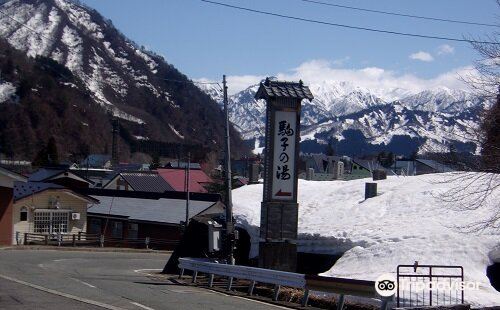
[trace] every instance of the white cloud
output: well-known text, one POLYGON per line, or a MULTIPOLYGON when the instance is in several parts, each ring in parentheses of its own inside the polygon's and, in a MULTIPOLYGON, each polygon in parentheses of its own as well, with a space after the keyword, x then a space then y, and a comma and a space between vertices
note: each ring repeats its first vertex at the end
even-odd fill
POLYGON ((413 60, 418 60, 426 62, 430 62, 434 60, 433 56, 430 53, 422 51, 420 51, 410 55, 409 58, 413 60))
POLYGON ((444 44, 440 46, 439 45, 437 54, 439 55, 443 55, 452 54, 454 53, 454 47, 447 44, 444 44))
MULTIPOLYGON (((354 69, 338 68, 334 61, 330 61, 318 59, 305 62, 297 67, 285 72, 274 74, 269 74, 269 76, 275 76, 280 80, 296 81, 302 80, 308 85, 335 82, 349 82, 354 85, 372 90, 377 90, 381 92, 397 89, 402 89, 414 93, 429 89, 440 87, 446 87, 452 89, 466 89, 468 86, 459 78, 471 75, 475 75, 478 73, 471 67, 461 67, 441 74, 433 78, 425 79, 412 74, 401 73, 377 67, 367 67, 359 69, 354 69)), ((228 76, 229 93, 233 94, 245 89, 261 81, 266 76, 258 76, 247 75, 243 76, 228 76)))
POLYGON ((335 60, 331 62, 334 65, 341 66, 343 65, 350 60, 350 56, 345 56, 345 57, 338 59, 335 60))
POLYGON ((245 75, 243 76, 229 76, 227 77, 228 87, 228 93, 231 95, 236 93, 249 87, 258 83, 262 80, 266 78, 265 76, 259 76, 245 75))

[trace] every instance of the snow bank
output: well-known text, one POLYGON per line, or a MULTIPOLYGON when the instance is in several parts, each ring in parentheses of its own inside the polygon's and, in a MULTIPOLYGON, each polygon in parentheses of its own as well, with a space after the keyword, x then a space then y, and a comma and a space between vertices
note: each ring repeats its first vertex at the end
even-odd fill
MULTIPOLYGON (((463 226, 488 217, 499 207, 500 195, 497 191, 487 207, 472 211, 459 211, 443 202, 439 197, 439 193, 448 190, 452 184, 439 182, 450 176, 444 174, 409 177, 390 177, 386 180, 378 181, 379 196, 364 201, 364 184, 371 179, 323 182, 299 180, 299 234, 298 247, 301 252, 332 254, 344 253, 334 266, 323 275, 373 280, 383 273, 395 273, 397 264, 411 264, 415 261, 426 264, 463 265, 465 272, 466 281, 477 281, 481 283, 479 291, 467 291, 465 295, 467 302, 479 305, 500 305, 500 294, 491 286, 485 270, 494 260, 500 262, 500 231, 491 229, 476 233, 466 232, 463 226)), ((262 197, 262 184, 245 186, 233 191, 234 212, 238 225, 244 227, 251 236, 252 243, 251 256, 256 256, 258 251, 260 216, 260 204, 262 197)))

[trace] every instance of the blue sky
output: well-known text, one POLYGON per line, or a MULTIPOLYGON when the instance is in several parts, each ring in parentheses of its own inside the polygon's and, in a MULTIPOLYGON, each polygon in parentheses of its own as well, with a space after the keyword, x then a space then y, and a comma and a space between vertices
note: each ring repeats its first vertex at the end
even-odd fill
MULTIPOLYGON (((467 43, 452 42, 387 35, 287 20, 219 7, 196 0, 83 0, 86 4, 96 9, 104 16, 111 19, 116 27, 131 39, 164 56, 166 60, 193 79, 218 79, 224 73, 232 77, 234 88, 238 88, 263 76, 274 75, 293 78, 300 77, 303 72, 300 68, 308 68, 308 75, 336 79, 357 79, 360 72, 367 68, 381 69, 376 74, 388 75, 394 80, 407 76, 419 83, 431 80, 435 82, 448 73, 458 71, 470 65, 478 56, 467 43), (312 73, 311 65, 322 72, 312 73)), ((406 32, 461 38, 465 35, 480 36, 490 34, 498 28, 435 22, 328 7, 296 0, 218 0, 225 3, 300 17, 350 25, 406 32)), ((418 15, 488 23, 497 23, 500 10, 494 0, 421 0, 417 1, 403 0, 322 0, 325 2, 418 15)))

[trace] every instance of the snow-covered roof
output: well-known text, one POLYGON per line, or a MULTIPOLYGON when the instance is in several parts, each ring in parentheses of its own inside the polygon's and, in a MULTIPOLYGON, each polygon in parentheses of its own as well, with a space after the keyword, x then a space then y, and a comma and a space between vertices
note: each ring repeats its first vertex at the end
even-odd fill
MULTIPOLYGON (((479 291, 467 291, 465 295, 466 301, 474 304, 491 305, 500 304, 500 293, 492 287, 486 275, 486 267, 495 261, 500 263, 500 230, 488 229, 476 234, 465 231, 464 226, 489 217, 497 210, 500 199, 500 190, 496 191, 484 208, 470 211, 461 211, 456 209, 456 204, 452 205, 445 203, 439 198, 441 193, 455 186, 452 182, 442 182, 451 178, 451 174, 431 174, 418 176, 405 177, 391 176, 384 180, 377 181, 379 195, 365 201, 364 196, 365 182, 372 182, 371 178, 348 181, 313 181, 299 180, 298 194, 299 210, 299 231, 298 249, 301 252, 343 255, 325 275, 370 280, 374 280, 383 273, 395 273, 398 264, 412 264, 416 261, 423 264, 463 265, 466 280, 481 282, 479 291)), ((258 252, 260 213, 263 189, 261 184, 243 186, 233 191, 233 211, 238 225, 245 228, 251 236, 252 244, 251 255, 255 256, 258 252)))

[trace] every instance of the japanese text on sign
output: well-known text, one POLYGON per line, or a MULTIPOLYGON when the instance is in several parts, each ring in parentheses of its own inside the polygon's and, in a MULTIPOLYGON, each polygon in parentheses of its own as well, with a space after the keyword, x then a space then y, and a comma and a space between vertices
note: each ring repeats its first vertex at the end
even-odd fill
POLYGON ((274 148, 273 160, 274 166, 273 165, 272 199, 285 200, 293 200, 294 183, 295 161, 296 123, 296 113, 294 112, 277 111, 275 115, 274 148))

